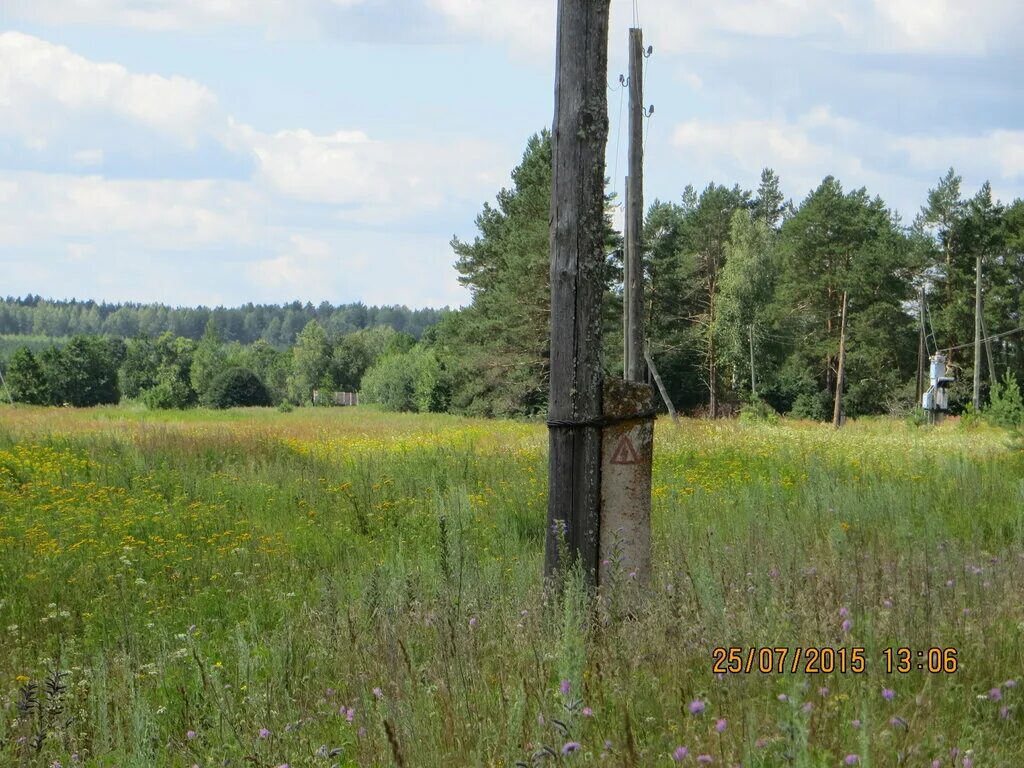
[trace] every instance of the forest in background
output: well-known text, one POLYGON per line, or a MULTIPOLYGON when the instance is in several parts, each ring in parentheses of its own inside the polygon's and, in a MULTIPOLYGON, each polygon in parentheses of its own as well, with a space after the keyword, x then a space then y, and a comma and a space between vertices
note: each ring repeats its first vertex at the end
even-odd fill
MULTIPOLYGON (((648 333, 652 352, 673 402, 684 412, 725 417, 752 403, 752 359, 758 405, 798 417, 823 420, 831 415, 834 402, 843 296, 848 297, 844 410, 848 416, 914 411, 922 292, 928 355, 946 349, 956 381, 949 400, 955 413, 971 402, 976 257, 983 258, 983 315, 987 342, 982 360, 983 398, 1011 390, 1017 399, 1024 360, 1020 320, 1024 277, 1024 201, 999 202, 987 182, 970 195, 952 168, 936 182, 913 221, 904 223, 880 197, 862 189, 849 190, 829 175, 797 205, 784 197, 777 174, 766 168, 757 190, 712 183, 699 192, 687 185, 676 202, 653 201, 646 214, 644 238, 648 333)), ((511 183, 477 215, 475 238, 451 241, 460 282, 470 290, 471 304, 459 310, 293 304, 280 307, 249 305, 236 309, 171 309, 159 306, 8 300, 0 305, 0 332, 34 334, 7 366, 19 399, 62 404, 75 389, 60 382, 89 356, 106 357, 106 403, 122 397, 146 399, 153 407, 181 407, 206 402, 209 383, 227 369, 244 369, 265 385, 271 403, 309 403, 313 389, 357 391, 389 410, 451 412, 483 416, 530 417, 545 413, 548 387, 550 136, 546 131, 531 137, 511 183), (50 347, 45 338, 81 334, 50 347), (79 361, 61 361, 61 350, 70 348, 79 361)), ((622 352, 620 238, 611 225, 615 199, 609 195, 606 283, 605 369, 608 375, 620 375, 622 352)))
MULTIPOLYGON (((275 347, 285 347, 294 344, 298 333, 314 319, 331 335, 342 335, 377 326, 387 326, 417 338, 444 315, 446 309, 411 309, 405 306, 367 306, 360 302, 340 305, 293 302, 283 305, 258 305, 250 303, 237 308, 171 307, 160 304, 114 303, 70 300, 64 301, 48 300, 38 296, 0 298, 0 336, 33 336, 39 338, 63 338, 75 335, 98 335, 128 339, 141 335, 155 337, 165 332, 198 341, 212 319, 224 341, 248 344, 261 340, 275 347)), ((8 345, 18 341, 10 338, 8 345)))

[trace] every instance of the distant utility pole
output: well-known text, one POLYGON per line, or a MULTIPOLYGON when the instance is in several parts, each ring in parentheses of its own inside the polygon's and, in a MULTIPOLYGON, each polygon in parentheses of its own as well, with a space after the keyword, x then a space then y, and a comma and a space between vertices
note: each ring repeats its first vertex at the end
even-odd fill
POLYGON ((833 417, 833 427, 840 428, 842 420, 842 398, 844 385, 846 352, 845 347, 847 312, 847 292, 844 290, 842 307, 840 333, 840 341, 837 371, 836 390, 833 417))
POLYGON ((921 407, 924 390, 925 361, 926 357, 925 303, 925 290, 923 285, 920 290, 919 303, 919 334, 918 357, 916 392, 916 407, 921 407))
POLYGON ((750 362, 751 388, 752 398, 756 399, 757 395, 754 355, 753 328, 752 324, 748 327, 749 333, 749 344, 750 362))
POLYGON ((994 365, 994 360, 992 350, 991 339, 988 333, 984 317, 984 303, 982 303, 981 320, 981 325, 982 333, 985 345, 986 358, 987 358, 990 382, 993 386, 997 382, 994 365))
POLYGON ((15 405, 15 400, 14 402, 13 396, 4 378, 2 370, 0 370, 0 383, 3 387, 12 406, 15 405))
POLYGON ((972 402, 974 411, 978 412, 981 408, 980 388, 982 329, 981 304, 981 296, 982 257, 979 253, 976 259, 976 287, 975 320, 974 366, 973 379, 973 393, 972 402))
POLYGON ((603 382, 601 356, 605 218, 604 213, 605 156, 608 134, 607 79, 609 0, 558 0, 554 122, 552 133, 553 180, 550 240, 551 262, 551 307, 549 427, 549 497, 544 572, 549 579, 570 563, 561 563, 562 541, 571 559, 580 561, 585 576, 592 585, 597 577, 601 501, 602 395, 603 382))
POLYGON ((642 247, 644 162, 643 133, 643 41, 642 29, 630 28, 629 33, 629 174, 626 181, 626 232, 624 285, 626 320, 626 349, 625 380, 632 382, 646 381, 644 354, 643 280, 642 247))
POLYGON ((621 252, 623 267, 623 379, 628 381, 631 355, 631 332, 630 328, 631 284, 630 276, 631 264, 629 255, 630 205, 630 180, 627 174, 625 181, 625 189, 624 193, 625 203, 624 238, 623 248, 621 252))

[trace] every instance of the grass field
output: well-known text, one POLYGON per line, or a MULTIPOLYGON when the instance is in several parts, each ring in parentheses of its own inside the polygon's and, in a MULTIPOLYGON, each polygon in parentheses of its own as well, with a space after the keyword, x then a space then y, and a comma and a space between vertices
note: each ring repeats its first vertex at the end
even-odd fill
POLYGON ((546 488, 546 434, 543 426, 442 417, 383 415, 367 409, 154 413, 117 409, 0 409, 0 766, 302 766, 669 765, 766 766, 1017 766, 1024 753, 1024 459, 999 431, 916 428, 886 421, 853 423, 840 432, 810 424, 658 423, 654 475, 654 579, 647 599, 626 608, 629 575, 622 573, 596 608, 574 587, 545 605, 541 585, 546 488), (713 673, 713 648, 758 648, 788 648, 785 673, 713 673), (864 648, 863 673, 791 673, 796 647, 864 648), (931 648, 956 649, 956 673, 919 671, 931 648), (912 648, 912 670, 887 673, 883 649, 912 648))

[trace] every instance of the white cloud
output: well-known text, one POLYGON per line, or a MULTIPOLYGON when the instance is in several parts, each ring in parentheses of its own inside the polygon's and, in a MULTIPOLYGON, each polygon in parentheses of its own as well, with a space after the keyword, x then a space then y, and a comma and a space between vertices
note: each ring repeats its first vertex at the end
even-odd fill
MULTIPOLYGON (((646 28, 646 38, 660 51, 689 54, 733 50, 744 45, 729 36, 771 39, 807 38, 816 47, 976 54, 1001 49, 1014 50, 1024 16, 1024 6, 1017 0, 979 0, 969 3, 964 0, 716 0, 645 0, 640 3, 640 24, 646 28)), ((502 43, 527 54, 553 53, 555 38, 555 3, 550 0, 426 0, 427 5, 445 17, 457 32, 483 40, 502 43)), ((632 3, 612 3, 612 50, 625 44, 625 29, 633 23, 632 3)))
POLYGON ((0 252, 6 290, 128 299, 203 302, 222 300, 226 289, 238 300, 308 298, 426 303, 460 303, 466 294, 454 281, 447 237, 415 232, 425 216, 477 204, 506 179, 510 160, 487 141, 376 140, 361 130, 341 130, 321 135, 301 128, 268 133, 238 123, 221 111, 213 94, 201 84, 183 78, 135 74, 118 65, 98 63, 34 37, 9 32, 0 36, 0 134, 36 147, 40 168, 71 161, 66 172, 0 171, 0 252), (247 179, 109 178, 103 175, 105 164, 118 148, 126 121, 143 144, 160 152, 159 137, 171 137, 178 156, 213 145, 227 153, 252 157, 253 176, 247 179), (379 224, 406 229, 406 233, 368 230, 379 224), (83 120, 91 120, 96 129, 79 138, 83 120))
POLYGON ((208 130, 217 112, 217 100, 209 90, 195 81, 179 77, 133 74, 119 64, 94 62, 65 48, 32 36, 16 32, 0 33, 0 134, 19 138, 29 147, 40 150, 56 137, 74 134, 78 120, 101 115, 126 120, 175 139, 191 146, 203 131, 208 130))
POLYGON ((442 15, 456 32, 464 36, 508 44, 521 53, 531 55, 553 51, 556 26, 556 3, 544 0, 426 0, 427 6, 442 15))
POLYGON ((793 120, 782 117, 725 121, 692 120, 678 125, 673 134, 673 145, 683 153, 685 164, 720 178, 723 170, 741 174, 745 178, 755 177, 763 167, 771 166, 802 188, 810 188, 829 173, 858 184, 867 183, 869 176, 857 152, 868 129, 849 120, 835 116, 827 106, 817 106, 793 120))
POLYGON ((504 180, 504 173, 494 171, 508 162, 490 143, 474 140, 439 142, 397 141, 376 141, 360 131, 342 131, 327 135, 318 135, 306 130, 289 130, 267 135, 246 126, 238 126, 235 131, 236 141, 251 150, 259 160, 260 176, 274 191, 291 199, 340 206, 339 217, 366 223, 381 223, 440 209, 448 205, 479 201, 504 180))
POLYGON ((7 0, 5 10, 17 16, 41 23, 64 25, 73 24, 112 25, 144 30, 174 31, 196 29, 221 25, 291 26, 302 19, 304 14, 324 9, 355 6, 366 0, 45 0, 7 0))
POLYGON ((250 186, 239 182, 155 180, 111 180, 96 176, 74 176, 58 174, 14 173, 0 176, 0 188, 9 187, 6 204, 0 208, 0 231, 10 233, 0 240, 0 248, 25 247, 51 239, 111 238, 131 246, 169 250, 252 242, 259 237, 258 215, 266 206, 250 186))
POLYGON ((894 149, 906 155, 912 167, 924 171, 933 171, 953 165, 960 168, 969 167, 996 178, 1007 180, 1024 179, 1024 131, 997 130, 974 136, 912 136, 892 138, 890 143, 894 149))
POLYGON ((324 241, 301 235, 292 235, 290 239, 290 248, 276 257, 257 261, 248 267, 247 271, 255 283, 265 289, 271 289, 283 296, 310 295, 310 290, 329 273, 330 268, 331 246, 324 241))

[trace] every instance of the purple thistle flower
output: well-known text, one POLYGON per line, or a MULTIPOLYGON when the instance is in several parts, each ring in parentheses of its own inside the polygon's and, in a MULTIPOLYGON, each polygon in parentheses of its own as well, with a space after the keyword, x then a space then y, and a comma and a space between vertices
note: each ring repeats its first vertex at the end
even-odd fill
POLYGON ((715 725, 715 731, 720 734, 726 730, 728 724, 726 719, 722 718, 717 721, 715 725))
POLYGON ((564 744, 561 750, 562 755, 568 755, 580 749, 581 745, 579 742, 571 741, 564 744))
POLYGON ((859 729, 861 726, 861 720, 859 719, 855 719, 851 721, 851 726, 856 729, 859 729))
POLYGON ((812 702, 807 702, 802 705, 802 710, 806 715, 813 711, 814 706, 812 702))
POLYGON ((355 711, 354 707, 345 709, 345 714, 346 720, 350 723, 354 721, 355 711))
POLYGON ((908 728, 907 722, 901 718, 897 716, 893 716, 889 721, 891 726, 895 728, 900 727, 904 728, 908 728))
POLYGON ((1003 687, 1012 688, 1016 687, 1017 683, 1016 679, 1009 679, 1003 683, 1003 687))
POLYGON ((268 728, 263 727, 259 729, 258 735, 260 739, 265 739, 270 738, 271 732, 268 728))
POLYGON ((189 740, 193 740, 195 739, 197 735, 195 731, 193 730, 188 730, 186 734, 186 738, 189 740))
POLYGON ((893 606, 893 602, 891 599, 887 598, 883 600, 883 607, 887 609, 891 609, 893 606))
POLYGON ((677 762, 681 762, 688 756, 689 752, 687 746, 678 746, 675 750, 673 754, 673 759, 677 762))
POLYGON ((963 759, 962 764, 963 768, 973 768, 973 760, 970 755, 965 755, 963 759))
POLYGON ((789 701, 789 697, 785 694, 784 693, 780 693, 777 697, 778 701, 783 702, 787 702, 789 701))
POLYGON ((583 717, 588 717, 588 718, 593 716, 593 710, 589 707, 583 707, 581 713, 583 717))
POLYGON ((850 612, 848 608, 844 606, 840 608, 839 613, 840 618, 846 618, 848 617, 850 612))
POLYGON ((571 688, 571 682, 567 679, 563 679, 560 683, 560 690, 562 694, 566 696, 569 695, 571 688))
POLYGON ((383 693, 381 687, 374 687, 372 690, 373 695, 379 700, 383 698, 383 693))
POLYGON ((1002 692, 999 687, 995 687, 990 690, 988 694, 988 698, 993 701, 1000 701, 1002 698, 1002 692))
POLYGON ((844 619, 841 625, 842 631, 845 633, 849 633, 852 627, 852 622, 848 619, 844 619))
POLYGON ((931 764, 931 768, 941 768, 941 760, 937 758, 933 760, 931 764))
POLYGON ((697 763, 704 765, 713 763, 713 757, 707 754, 702 754, 697 757, 697 763))
POLYGON ((470 629, 474 628, 478 625, 478 621, 476 617, 471 617, 468 622, 470 629))
POLYGON ((895 696, 895 691, 887 688, 883 688, 882 693, 882 697, 887 701, 892 701, 895 696))
POLYGON ((852 753, 847 755, 844 759, 844 764, 848 766, 852 766, 858 764, 860 759, 858 755, 852 753))
POLYGON ((691 701, 688 707, 690 714, 694 715, 698 715, 703 713, 705 709, 705 704, 701 699, 696 699, 691 701))
POLYGON ((819 695, 823 698, 827 697, 829 695, 830 691, 828 687, 821 687, 819 690, 819 695))

